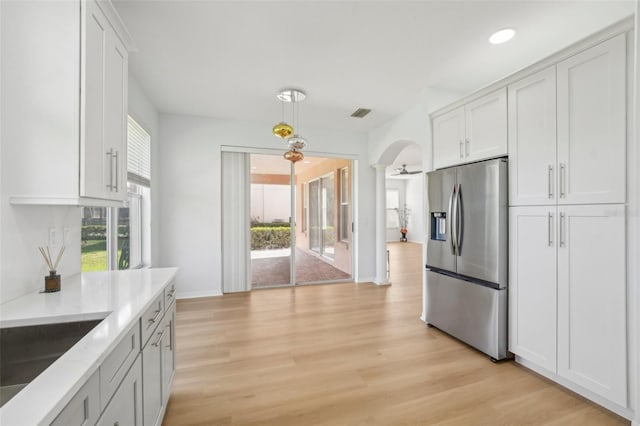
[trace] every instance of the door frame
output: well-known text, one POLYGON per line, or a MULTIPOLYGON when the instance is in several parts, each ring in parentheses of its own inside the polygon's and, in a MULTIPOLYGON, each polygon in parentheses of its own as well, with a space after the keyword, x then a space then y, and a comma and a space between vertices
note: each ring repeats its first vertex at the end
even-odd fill
MULTIPOLYGON (((351 240, 350 244, 351 248, 351 278, 355 283, 358 267, 357 256, 359 249, 359 245, 357 237, 358 223, 357 224, 358 210, 358 191, 357 187, 359 166, 358 161, 358 156, 354 154, 336 154, 317 151, 305 151, 305 156, 312 157, 335 158, 349 160, 351 169, 350 202, 351 200, 351 240)), ((284 151, 279 149, 225 145, 221 145, 220 152, 236 152, 249 154, 278 155, 283 155, 284 151)), ((292 250, 290 271, 291 281, 288 286, 294 287, 298 285, 308 285, 305 283, 297 284, 295 277, 295 246, 296 242, 295 227, 291 225, 291 238, 292 250)), ((295 208, 297 197, 297 192, 295 185, 291 195, 292 221, 295 225, 295 208)), ((221 238, 219 251, 222 253, 224 249, 224 240, 221 238)), ((291 173, 291 180, 295 179, 295 172, 292 162, 291 173)))

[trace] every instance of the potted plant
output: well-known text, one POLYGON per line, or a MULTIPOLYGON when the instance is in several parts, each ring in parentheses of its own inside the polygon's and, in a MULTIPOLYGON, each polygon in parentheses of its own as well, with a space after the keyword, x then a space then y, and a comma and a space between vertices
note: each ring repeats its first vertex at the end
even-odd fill
POLYGON ((406 207, 406 203, 403 208, 396 208, 397 213, 400 227, 401 236, 400 241, 403 242, 407 242, 406 234, 408 233, 408 218, 410 214, 410 209, 406 207))

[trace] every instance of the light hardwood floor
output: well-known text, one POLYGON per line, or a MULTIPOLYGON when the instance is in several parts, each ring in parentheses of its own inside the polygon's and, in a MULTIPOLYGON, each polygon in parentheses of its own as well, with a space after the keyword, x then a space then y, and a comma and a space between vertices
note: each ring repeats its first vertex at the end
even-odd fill
POLYGON ((334 284, 262 290, 219 297, 177 301, 177 370, 164 425, 224 425, 228 424, 307 425, 567 425, 604 425, 629 424, 625 420, 512 362, 493 364, 487 357, 434 328, 427 328, 419 318, 421 311, 422 252, 419 244, 390 244, 392 286, 381 287, 370 284, 334 284))

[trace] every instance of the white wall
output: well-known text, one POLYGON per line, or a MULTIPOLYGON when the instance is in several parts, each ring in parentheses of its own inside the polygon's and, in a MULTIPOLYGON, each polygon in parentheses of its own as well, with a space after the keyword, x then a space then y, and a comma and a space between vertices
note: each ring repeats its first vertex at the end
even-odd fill
MULTIPOLYGON (((640 197, 640 172, 638 168, 640 161, 640 46, 640 35, 638 29, 640 22, 640 2, 636 0, 635 21, 635 32, 634 73, 633 114, 631 118, 633 125, 633 149, 630 155, 630 164, 635 164, 635 167, 629 167, 631 187, 635 187, 635 192, 629 194, 629 203, 633 210, 629 224, 629 248, 632 254, 636 257, 640 248, 640 212, 638 208, 640 197)), ((635 316, 632 320, 634 324, 629 328, 636 333, 630 340, 635 358, 631 364, 631 370, 635 375, 635 414, 633 425, 640 426, 640 366, 638 361, 640 350, 640 277, 636 263, 630 271, 631 275, 630 286, 630 295, 635 295, 635 299, 630 305, 635 316)), ((631 256, 627 261, 631 266, 631 256)))
POLYGON ((128 101, 129 114, 151 135, 151 188, 150 205, 145 198, 141 208, 146 211, 151 210, 151 218, 150 223, 144 224, 142 231, 143 247, 151 248, 148 250, 143 250, 142 256, 144 265, 158 265, 158 249, 157 242, 155 237, 158 233, 158 225, 161 212, 158 205, 157 197, 154 196, 158 185, 158 177, 160 173, 158 158, 159 151, 158 147, 159 133, 159 115, 157 110, 148 98, 133 75, 129 72, 128 101))
MULTIPOLYGON (((158 242, 160 266, 178 266, 178 297, 193 297, 220 294, 222 288, 221 277, 221 257, 223 245, 221 238, 221 214, 220 210, 221 194, 220 151, 222 145, 276 149, 282 153, 285 147, 282 141, 272 136, 270 123, 258 123, 200 117, 160 114, 159 165, 162 174, 156 180, 159 215, 155 217, 159 222, 158 242)), ((356 280, 363 281, 372 280, 375 274, 374 255, 374 218, 371 214, 374 208, 374 191, 360 190, 357 194, 359 204, 356 234, 358 245, 356 280)), ((366 135, 353 133, 307 129, 304 136, 309 140, 308 155, 333 155, 351 156, 366 165, 367 161, 366 135)), ((357 170, 358 185, 362 188, 373 188, 375 180, 373 168, 359 166, 357 170)))
POLYGON ((283 222, 288 222, 291 215, 290 197, 291 187, 288 185, 262 184, 251 184, 251 195, 250 216, 252 219, 257 218, 258 222, 273 222, 275 219, 283 222))
MULTIPOLYGON (((6 80, 16 73, 7 71, 14 65, 4 55, 9 51, 7 43, 11 43, 11 38, 7 33, 12 27, 6 22, 0 22, 0 51, 0 119, 0 138, 1 142, 0 170, 0 304, 30 292, 44 289, 44 276, 48 274, 48 269, 37 248, 48 244, 48 228, 55 227, 58 231, 58 246, 62 244, 63 228, 70 228, 70 240, 63 242, 68 246, 57 271, 62 275, 62 287, 66 277, 80 272, 80 209, 76 207, 22 206, 14 206, 10 204, 10 196, 18 195, 20 182, 14 178, 24 164, 21 159, 25 138, 25 128, 21 112, 16 106, 10 90, 5 90, 13 85, 13 81, 6 80)), ((50 118, 49 113, 54 115, 58 112, 43 106, 42 116, 37 119, 45 120, 50 118)), ((0 11, 0 20, 9 18, 0 11)), ((51 143, 59 143, 56 139, 51 143)))

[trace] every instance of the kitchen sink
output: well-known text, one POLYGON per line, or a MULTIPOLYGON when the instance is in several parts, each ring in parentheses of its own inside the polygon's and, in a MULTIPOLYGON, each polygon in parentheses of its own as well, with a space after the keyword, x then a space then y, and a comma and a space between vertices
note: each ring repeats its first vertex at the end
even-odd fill
POLYGON ((0 407, 2 406, 74 345, 103 320, 99 319, 85 321, 50 324, 5 328, 0 329, 0 407))

